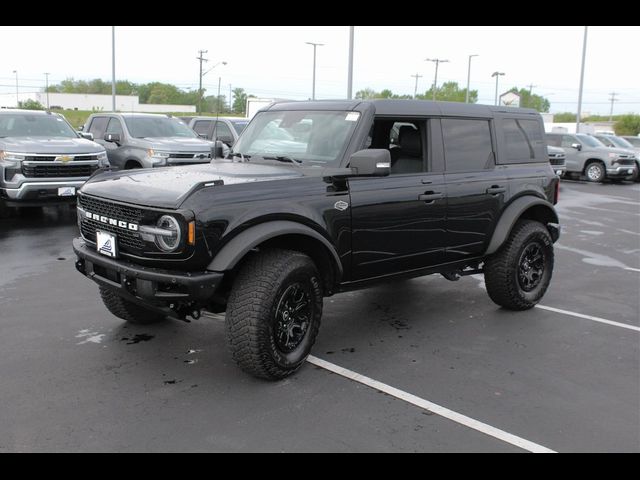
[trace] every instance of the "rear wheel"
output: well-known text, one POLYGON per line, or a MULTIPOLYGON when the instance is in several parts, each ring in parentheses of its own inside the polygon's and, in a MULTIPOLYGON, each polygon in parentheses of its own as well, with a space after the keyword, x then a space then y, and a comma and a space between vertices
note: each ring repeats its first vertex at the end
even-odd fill
POLYGON ((630 180, 634 181, 635 182, 640 182, 640 163, 636 162, 636 168, 635 173, 631 176, 630 180))
POLYGON ((227 304, 226 324, 228 344, 233 358, 242 370, 257 377, 273 380, 282 379, 296 372, 304 363, 314 343, 319 329, 322 312, 323 300, 320 277, 313 261, 307 256, 298 252, 283 250, 267 250, 248 260, 238 274, 227 304))
POLYGON ((552 240, 548 230, 540 222, 529 220, 521 220, 515 226, 508 239, 498 252, 485 261, 485 280, 488 294, 495 303, 505 308, 513 310, 525 310, 534 307, 544 295, 551 281, 554 262, 554 256, 552 240))
POLYGON ((599 182, 603 182, 606 176, 606 170, 604 164, 598 161, 593 161, 585 167, 585 175, 588 181, 596 183, 599 182))
POLYGON ((166 320, 166 316, 143 307, 135 303, 129 301, 119 296, 111 290, 103 287, 99 287, 100 295, 105 306, 113 315, 132 324, 147 325, 158 323, 166 320))

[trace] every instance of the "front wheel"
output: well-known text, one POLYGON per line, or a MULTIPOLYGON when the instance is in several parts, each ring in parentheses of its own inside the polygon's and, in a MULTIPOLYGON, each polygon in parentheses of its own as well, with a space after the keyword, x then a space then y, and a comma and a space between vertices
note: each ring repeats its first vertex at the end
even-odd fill
POLYGON ((529 220, 521 220, 516 224, 507 240, 498 252, 486 260, 484 269, 486 286, 489 296, 496 304, 511 310, 526 310, 535 306, 545 294, 551 280, 554 262, 554 255, 552 239, 547 229, 540 222, 529 220))
POLYGON ((596 183, 603 182, 606 176, 606 171, 604 165, 600 162, 593 162, 588 164, 585 170, 585 175, 588 181, 596 183))
POLYGON ((233 358, 242 370, 257 377, 272 380, 283 379, 297 371, 304 363, 315 341, 320 325, 323 303, 322 287, 316 266, 309 257, 299 252, 273 249, 259 253, 243 265, 236 279, 227 304, 226 327, 228 344, 233 358))

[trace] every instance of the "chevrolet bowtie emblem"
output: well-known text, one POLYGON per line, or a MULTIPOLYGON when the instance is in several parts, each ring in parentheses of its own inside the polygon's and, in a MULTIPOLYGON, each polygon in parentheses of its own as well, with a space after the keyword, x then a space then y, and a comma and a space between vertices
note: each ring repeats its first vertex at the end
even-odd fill
POLYGON ((55 157, 55 162, 67 163, 73 160, 75 158, 72 156, 66 155, 63 155, 55 157))

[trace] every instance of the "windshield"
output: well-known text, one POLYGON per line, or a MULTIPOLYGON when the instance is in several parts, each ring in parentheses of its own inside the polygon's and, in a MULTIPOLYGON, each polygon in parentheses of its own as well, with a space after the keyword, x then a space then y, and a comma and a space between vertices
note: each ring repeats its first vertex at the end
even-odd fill
POLYGON ((196 133, 188 127, 180 120, 176 118, 162 117, 137 117, 125 117, 125 123, 131 135, 136 138, 150 138, 173 137, 186 137, 190 138, 197 137, 196 133))
POLYGON ((231 123, 238 134, 243 133, 241 132, 245 129, 249 122, 247 121, 231 121, 231 123))
POLYGON ((600 141, 593 137, 585 134, 579 134, 575 136, 583 143, 590 147, 603 147, 604 145, 600 141))
POLYGON ((53 137, 78 138, 77 134, 67 122, 61 117, 57 115, 39 114, 2 114, 0 117, 0 137, 53 137))
POLYGON ((331 111, 268 111, 258 113, 246 129, 234 147, 233 152, 249 156, 286 157, 307 164, 322 166, 338 166, 360 116, 359 112, 331 111))
POLYGON ((620 137, 614 136, 610 136, 610 141, 616 146, 620 148, 630 149, 634 148, 632 144, 625 139, 620 137))
POLYGON ((632 146, 636 147, 640 147, 640 137, 628 137, 624 139, 627 140, 632 146))

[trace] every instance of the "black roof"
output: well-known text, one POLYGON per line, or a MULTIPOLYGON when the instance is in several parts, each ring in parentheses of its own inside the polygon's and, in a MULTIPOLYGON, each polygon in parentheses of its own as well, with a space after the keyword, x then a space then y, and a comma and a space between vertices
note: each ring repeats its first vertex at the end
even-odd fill
POLYGON ((457 102, 436 102, 424 100, 390 100, 382 99, 378 100, 331 100, 309 101, 291 101, 277 102, 268 107, 269 110, 315 110, 362 111, 372 107, 378 115, 414 115, 418 116, 427 115, 444 115, 461 116, 492 117, 494 113, 512 113, 534 115, 540 113, 533 109, 473 104, 468 104, 457 102))

